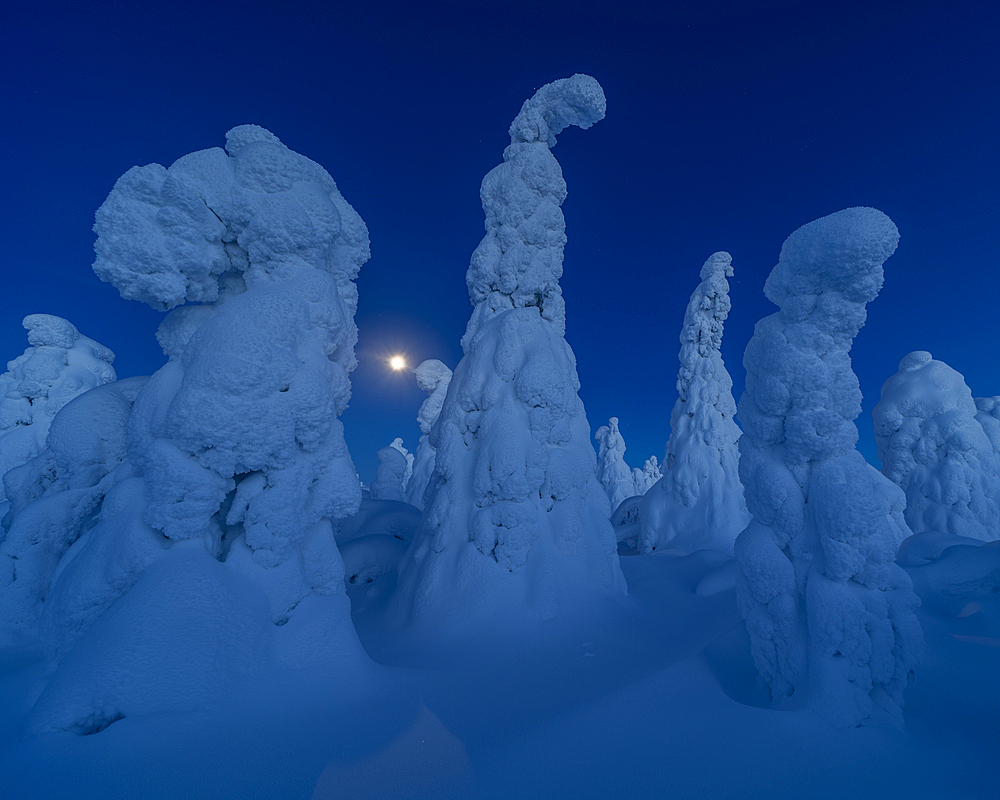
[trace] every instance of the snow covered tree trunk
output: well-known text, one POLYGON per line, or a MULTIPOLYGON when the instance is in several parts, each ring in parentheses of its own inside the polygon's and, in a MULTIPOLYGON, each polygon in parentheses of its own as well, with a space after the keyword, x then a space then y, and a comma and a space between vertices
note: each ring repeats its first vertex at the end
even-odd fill
POLYGON ((511 126, 511 141, 502 163, 487 175, 480 191, 486 218, 486 235, 473 255, 466 279, 475 308, 462 343, 466 354, 456 369, 437 423, 429 434, 438 454, 421 528, 400 566, 395 602, 402 614, 415 619, 462 619, 471 624, 504 612, 550 619, 582 597, 625 593, 606 497, 596 478, 595 459, 572 352, 563 337, 566 324, 559 282, 566 228, 560 206, 567 193, 559 165, 549 150, 561 130, 572 123, 585 128, 604 117, 605 103, 602 88, 591 77, 579 75, 543 86, 524 106, 511 126))
POLYGON ((671 432, 662 469, 663 477, 646 492, 640 507, 641 551, 647 554, 659 548, 690 550, 712 547, 732 554, 734 541, 749 520, 738 472, 740 431, 735 422, 736 405, 732 395, 732 381, 720 356, 724 323, 730 310, 728 277, 733 274, 729 253, 717 252, 706 261, 700 272, 701 282, 689 300, 681 333, 680 368, 677 380, 678 397, 671 414, 671 432))
POLYGON ((440 414, 453 373, 444 363, 436 359, 428 359, 416 367, 414 371, 418 386, 429 394, 419 409, 417 419, 422 434, 418 446, 412 469, 411 479, 406 488, 406 499, 410 504, 422 509, 424 505, 424 496, 433 472, 436 454, 429 437, 430 433, 440 414))
POLYGON ((884 384, 879 402, 873 410, 875 436, 883 474, 902 488, 906 495, 905 519, 913 533, 947 533, 987 541, 1000 540, 1000 457, 977 416, 980 412, 963 377, 945 363, 933 359, 930 353, 920 351, 908 354, 900 363, 899 371, 884 384))
POLYGON ((635 478, 624 459, 626 446, 619 429, 617 417, 611 417, 608 426, 601 426, 594 435, 599 444, 597 477, 608 496, 612 512, 627 498, 635 496, 637 492, 635 478))
POLYGON ((775 697, 807 705, 833 724, 851 727, 879 714, 901 720, 902 695, 924 643, 914 611, 919 603, 906 573, 893 562, 899 543, 909 534, 903 515, 905 500, 900 489, 867 464, 855 448, 862 396, 849 357, 850 345, 866 319, 866 304, 876 297, 883 281, 882 263, 894 252, 899 237, 895 226, 881 211, 853 207, 809 223, 790 235, 765 286, 766 296, 779 306, 779 312, 761 320, 745 352, 746 388, 738 409, 745 430, 740 440, 740 472, 752 521, 736 542, 738 602, 750 633, 753 658, 775 697))

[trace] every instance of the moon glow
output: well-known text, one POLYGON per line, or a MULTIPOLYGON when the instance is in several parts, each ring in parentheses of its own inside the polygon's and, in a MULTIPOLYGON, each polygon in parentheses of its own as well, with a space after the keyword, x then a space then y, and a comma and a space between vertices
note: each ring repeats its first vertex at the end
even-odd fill
POLYGON ((406 366, 406 361, 404 357, 400 355, 394 355, 389 360, 389 365, 392 370, 397 371, 403 370, 406 366))

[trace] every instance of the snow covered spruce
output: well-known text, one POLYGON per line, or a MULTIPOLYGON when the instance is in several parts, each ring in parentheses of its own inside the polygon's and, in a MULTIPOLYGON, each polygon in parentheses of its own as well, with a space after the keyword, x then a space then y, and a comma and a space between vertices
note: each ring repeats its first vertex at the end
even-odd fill
POLYGON ((429 394, 418 410, 417 421, 421 431, 421 435, 412 467, 411 478, 406 488, 406 501, 418 508, 423 508, 425 491, 430 483, 435 461, 435 448, 430 442, 430 433, 440 414, 453 373, 444 363, 436 359, 427 359, 416 367, 414 371, 418 386, 429 394))
POLYGON ((746 389, 738 408, 745 432, 740 440, 740 472, 752 521, 736 541, 737 599, 750 634, 752 655, 774 698, 810 708, 835 725, 852 726, 881 715, 900 720, 903 693, 924 644, 914 611, 919 603, 907 574, 893 562, 900 542, 909 534, 903 515, 905 499, 901 490, 864 461, 855 447, 862 395, 848 356, 851 344, 866 319, 866 304, 876 297, 883 281, 882 264, 895 250, 899 235, 890 218, 871 208, 851 208, 809 223, 788 236, 764 292, 781 310, 759 322, 745 353, 746 389))
POLYGON ((598 456, 597 477, 609 498, 613 512, 626 499, 636 495, 636 477, 626 463, 624 457, 626 446, 619 429, 619 421, 617 417, 611 417, 608 425, 598 428, 594 436, 598 443, 598 456))
POLYGON ((662 468, 663 476, 644 496, 639 508, 641 552, 646 553, 665 547, 690 551, 706 547, 732 553, 734 540, 749 520, 738 472, 740 430, 733 419, 737 409, 732 394, 732 382, 721 357, 721 346, 724 324, 731 307, 727 277, 733 274, 730 254, 718 251, 705 262, 700 273, 701 281, 688 302, 681 334, 680 367, 677 380, 678 397, 670 416, 671 431, 662 468))
POLYGON ((466 281, 475 307, 462 342, 465 354, 457 367, 438 420, 428 436, 437 454, 421 527, 401 566, 394 601, 401 612, 413 619, 451 617, 453 631, 460 619, 472 624, 498 611, 550 619, 582 597, 624 594, 625 586, 609 516, 609 501, 597 480, 595 459, 572 352, 565 340, 565 310, 559 283, 566 237, 561 207, 567 187, 551 150, 557 134, 571 124, 586 129, 605 116, 605 97, 596 80, 580 74, 545 85, 526 102, 510 127, 511 143, 504 152, 504 162, 485 176, 481 190, 487 232, 471 259, 466 281))
POLYGON ((982 541, 1000 540, 1000 459, 978 416, 980 412, 962 375, 944 363, 933 359, 930 353, 918 351, 909 354, 900 362, 899 371, 884 384, 879 402, 873 410, 875 437, 883 474, 901 487, 906 495, 905 519, 913 534, 952 534, 982 541))
MULTIPOLYGON (((90 400, 92 391, 77 400, 98 409, 97 425, 59 425, 72 403, 54 420, 49 450, 97 461, 103 502, 56 550, 46 554, 52 584, 40 583, 41 633, 59 668, 33 712, 35 730, 89 725, 88 719, 172 709, 211 694, 214 678, 230 669, 246 674, 256 664, 365 659, 350 620, 342 560, 334 540, 333 523, 358 510, 361 489, 337 417, 347 407, 357 334, 355 277, 369 254, 367 228, 322 167, 285 147, 271 132, 249 124, 229 131, 226 146, 185 155, 168 169, 156 164, 130 169, 117 183, 97 215, 96 273, 130 297, 164 310, 186 303, 168 314, 156 335, 170 361, 148 380, 90 400), (141 630, 164 627, 155 638, 141 630)), ((78 501, 71 473, 60 498, 42 497, 18 511, 11 530, 41 502, 69 507, 78 501)))

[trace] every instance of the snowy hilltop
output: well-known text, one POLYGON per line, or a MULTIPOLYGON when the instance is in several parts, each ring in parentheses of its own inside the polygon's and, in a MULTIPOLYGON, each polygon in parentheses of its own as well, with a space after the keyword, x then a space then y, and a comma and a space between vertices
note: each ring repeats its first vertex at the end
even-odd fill
POLYGON ((901 720, 902 696, 922 649, 922 634, 914 612, 919 603, 907 574, 894 562, 899 545, 909 534, 903 515, 905 499, 901 490, 864 461, 855 447, 862 396, 848 355, 854 338, 866 320, 866 304, 876 297, 883 283, 882 263, 895 251, 899 236, 893 221, 875 209, 851 208, 806 224, 789 236, 765 285, 765 295, 781 309, 758 323, 745 353, 746 389, 738 409, 745 429, 740 441, 740 472, 752 521, 736 542, 738 602, 750 634, 752 655, 774 698, 808 706, 835 725, 853 726, 878 715, 901 720))
POLYGON ((511 143, 504 152, 504 162, 485 176, 480 190, 487 232, 472 257, 466 280, 474 310, 462 342, 465 354, 455 371, 437 421, 428 437, 437 453, 420 530, 400 566, 395 601, 400 614, 418 620, 463 617, 471 623, 498 612, 525 613, 548 620, 576 604, 576 597, 619 595, 625 592, 607 498, 596 478, 595 459, 572 352, 564 339, 565 309, 559 284, 566 236, 561 207, 567 187, 551 150, 557 134, 570 124, 586 128, 603 118, 606 100, 598 83, 588 76, 578 75, 544 86, 526 102, 510 127, 511 143))
POLYGON ((671 412, 670 433, 662 469, 663 477, 646 493, 640 505, 641 550, 646 554, 663 547, 688 551, 711 547, 732 554, 734 541, 749 520, 738 472, 740 430, 734 420, 736 406, 732 393, 733 384, 722 360, 721 347, 724 325, 731 307, 727 277, 733 274, 730 254, 718 251, 707 260, 700 271, 701 282, 688 302, 681 334, 680 367, 677 380, 678 398, 671 412))
POLYGON ((883 474, 902 488, 906 495, 905 519, 913 533, 946 533, 984 541, 1000 540, 1000 457, 978 417, 980 412, 970 390, 959 373, 944 363, 933 359, 930 353, 918 351, 909 354, 900 362, 899 371, 884 384, 879 402, 873 411, 875 437, 883 474))

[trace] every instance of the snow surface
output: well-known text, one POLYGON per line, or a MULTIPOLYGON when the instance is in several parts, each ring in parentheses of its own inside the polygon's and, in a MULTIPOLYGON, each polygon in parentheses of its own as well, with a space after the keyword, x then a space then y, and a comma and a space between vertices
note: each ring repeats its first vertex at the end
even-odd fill
POLYGON ((996 418, 981 411, 961 375, 945 363, 933 359, 929 352, 918 351, 909 354, 900 362, 899 371, 883 384, 880 401, 873 410, 874 431, 883 473, 906 492, 905 520, 913 533, 942 532, 985 541, 1000 540, 1000 456, 984 427, 994 426, 996 418))
POLYGON ((731 255, 719 251, 708 258, 700 272, 701 281, 688 302, 681 334, 680 366, 676 386, 679 395, 670 415, 670 434, 665 453, 662 478, 646 492, 639 509, 642 553, 666 547, 689 552, 702 548, 713 548, 732 554, 734 541, 749 521, 738 471, 740 431, 734 420, 736 406, 732 393, 733 383, 720 355, 724 324, 731 307, 727 277, 732 276, 731 255))
POLYGON ((894 563, 897 547, 910 532, 902 515, 906 500, 900 489, 867 464, 855 448, 861 395, 848 352, 866 317, 866 304, 875 298, 883 283, 882 263, 894 252, 900 235, 890 219, 875 209, 851 208, 806 224, 789 236, 765 285, 765 295, 781 309, 758 323, 745 353, 746 389, 738 408, 745 431, 740 439, 740 474, 753 520, 736 541, 738 601, 748 628, 755 663, 776 698, 807 705, 833 724, 850 726, 883 716, 900 720, 904 691, 924 647, 914 610, 919 603, 906 573, 894 563))

